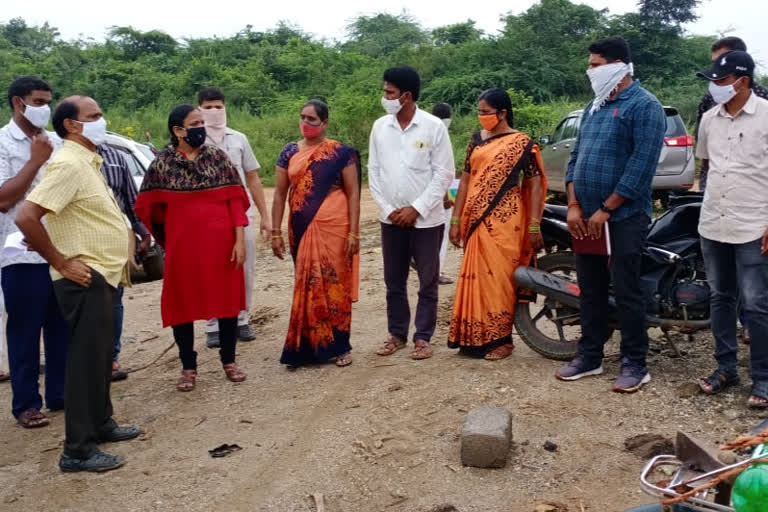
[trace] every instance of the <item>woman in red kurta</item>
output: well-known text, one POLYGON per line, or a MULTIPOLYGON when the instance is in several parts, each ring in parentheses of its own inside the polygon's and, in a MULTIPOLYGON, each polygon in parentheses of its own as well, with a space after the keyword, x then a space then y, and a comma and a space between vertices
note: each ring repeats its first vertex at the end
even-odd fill
POLYGON ((183 368, 177 387, 181 392, 194 390, 196 378, 196 354, 194 347, 193 321, 218 317, 220 330, 220 356, 227 379, 236 383, 245 380, 246 374, 235 363, 237 316, 245 307, 245 292, 242 266, 245 258, 244 228, 248 223, 245 213, 248 207, 248 198, 235 167, 224 152, 214 147, 203 144, 206 138, 204 122, 197 108, 190 105, 181 105, 172 111, 168 124, 172 143, 157 155, 144 178, 135 208, 137 214, 165 250, 165 266, 161 305, 163 326, 172 326, 183 368))

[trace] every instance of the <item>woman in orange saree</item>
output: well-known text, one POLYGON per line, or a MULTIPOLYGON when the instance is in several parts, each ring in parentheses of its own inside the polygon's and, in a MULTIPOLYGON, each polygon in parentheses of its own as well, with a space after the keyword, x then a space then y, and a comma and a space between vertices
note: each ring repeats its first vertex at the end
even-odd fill
POLYGON ((545 202, 546 179, 539 149, 528 136, 511 128, 513 115, 510 97, 503 89, 492 89, 483 93, 478 101, 479 120, 484 129, 473 136, 468 148, 464 171, 457 195, 450 234, 451 243, 465 249, 456 291, 448 343, 450 348, 459 348, 462 353, 491 360, 508 358, 514 348, 511 338, 517 294, 514 273, 518 266, 529 265, 537 250, 543 246, 539 225, 545 202))
POLYGON ((281 228, 287 195, 289 206, 289 244, 295 267, 295 285, 289 325, 281 362, 291 367, 334 360, 339 367, 351 364, 350 332, 352 304, 358 297, 359 270, 360 160, 356 149, 325 138, 325 129, 328 123, 328 107, 320 100, 311 100, 302 108, 300 125, 304 140, 286 145, 277 162, 273 217, 272 248, 277 258, 284 258, 285 248, 281 228))

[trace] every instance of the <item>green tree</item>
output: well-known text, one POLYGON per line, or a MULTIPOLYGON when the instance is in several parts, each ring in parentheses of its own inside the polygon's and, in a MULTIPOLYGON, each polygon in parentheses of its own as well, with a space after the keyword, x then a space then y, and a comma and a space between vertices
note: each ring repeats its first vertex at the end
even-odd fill
POLYGON ((414 47, 418 45, 427 43, 429 39, 427 32, 407 14, 393 15, 381 13, 371 16, 361 16, 352 21, 347 27, 347 32, 351 42, 344 46, 373 57, 380 57, 392 53, 400 47, 414 47))
POLYGON ((437 28, 432 31, 432 37, 436 45, 441 46, 449 44, 455 45, 478 40, 483 36, 483 31, 476 28, 476 22, 472 20, 467 20, 466 22, 449 25, 437 28))

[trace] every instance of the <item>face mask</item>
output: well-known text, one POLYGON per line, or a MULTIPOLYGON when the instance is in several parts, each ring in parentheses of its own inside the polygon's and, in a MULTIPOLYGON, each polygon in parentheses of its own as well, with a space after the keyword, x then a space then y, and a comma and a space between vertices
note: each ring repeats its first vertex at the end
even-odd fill
POLYGON ((617 88, 620 82, 628 75, 633 75, 633 65, 622 62, 614 62, 616 63, 607 64, 594 68, 588 69, 587 72, 595 97, 590 112, 592 114, 600 110, 608 100, 610 96, 617 88))
POLYGON ((205 126, 195 127, 185 128, 187 135, 182 139, 188 144, 192 147, 195 148, 199 147, 204 144, 207 135, 205 126))
POLYGON ((446 128, 449 128, 451 124, 452 120, 453 119, 450 118, 446 119, 442 119, 442 121, 446 128))
POLYGON ((300 127, 303 136, 308 139, 314 139, 322 135, 325 129, 324 124, 316 125, 312 125, 305 122, 301 122, 300 127))
POLYGON ((490 132, 496 128, 500 122, 500 120, 498 117, 498 113, 493 113, 491 114, 482 114, 478 115, 479 122, 485 130, 490 132))
POLYGON ((225 128, 227 124, 227 118, 226 109, 222 108, 221 109, 214 108, 210 109, 201 109, 200 112, 205 122, 206 127, 217 128, 225 128))
POLYGON ((726 104, 732 100, 737 94, 735 87, 734 87, 738 80, 732 84, 720 86, 711 81, 709 87, 709 91, 714 101, 718 104, 726 104))
POLYGON ((50 118, 51 113, 49 105, 37 106, 31 106, 24 103, 25 109, 23 115, 34 127, 41 129, 47 125, 50 118))
POLYGON ((399 99, 389 100, 382 96, 381 104, 384 109, 388 114, 393 115, 397 115, 402 108, 402 104, 400 103, 399 99))
POLYGON ((98 146, 102 144, 106 141, 106 137, 107 125, 106 121, 103 117, 95 121, 87 122, 76 121, 83 125, 82 136, 91 141, 94 145, 98 146))

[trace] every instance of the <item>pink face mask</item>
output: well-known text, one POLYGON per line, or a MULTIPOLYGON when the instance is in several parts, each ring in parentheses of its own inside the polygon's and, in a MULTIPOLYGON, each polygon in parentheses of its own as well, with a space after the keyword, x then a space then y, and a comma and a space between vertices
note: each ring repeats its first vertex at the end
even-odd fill
POLYGON ((324 124, 316 125, 312 125, 305 122, 301 122, 300 127, 303 136, 308 139, 313 139, 318 137, 322 135, 325 129, 324 124))

